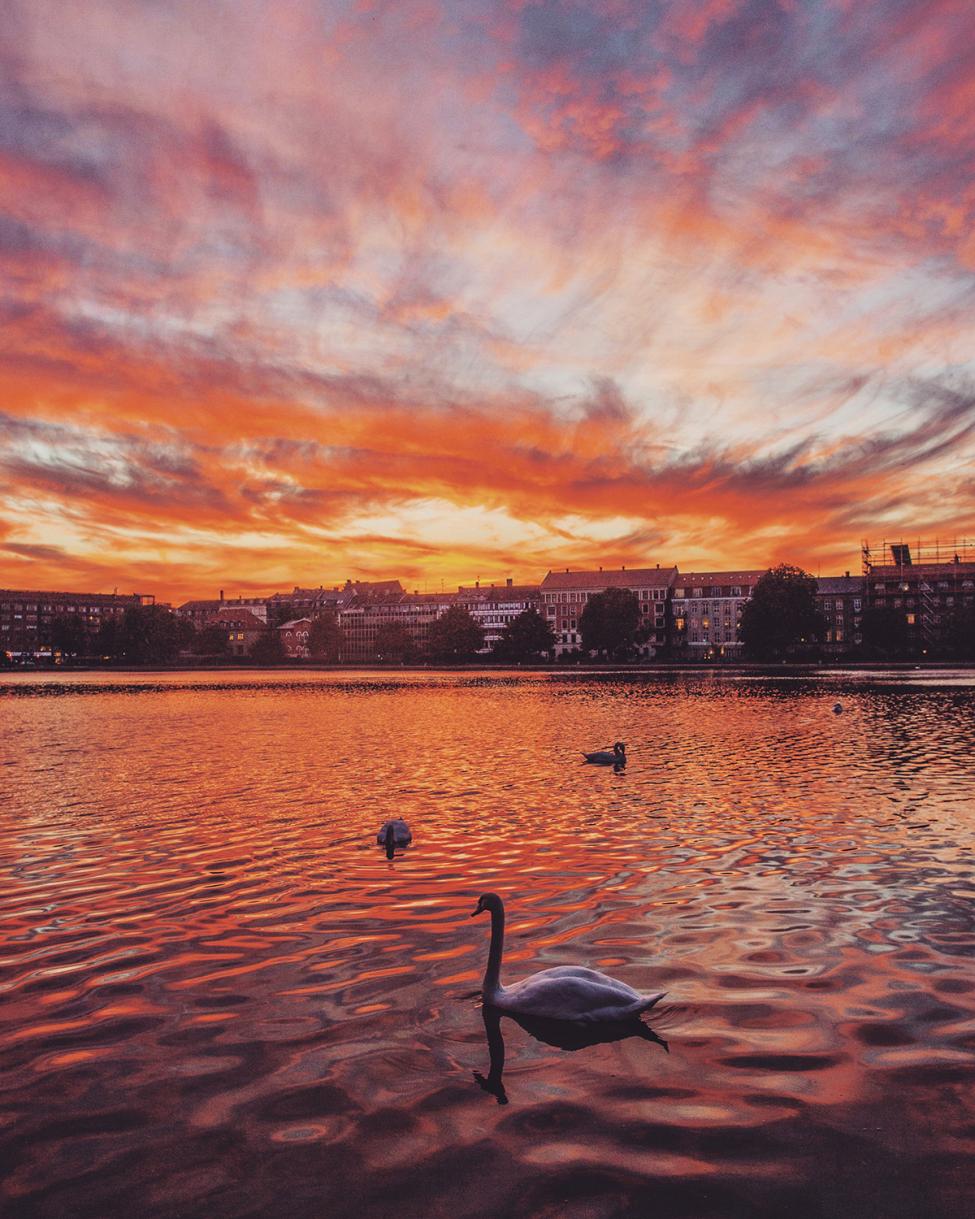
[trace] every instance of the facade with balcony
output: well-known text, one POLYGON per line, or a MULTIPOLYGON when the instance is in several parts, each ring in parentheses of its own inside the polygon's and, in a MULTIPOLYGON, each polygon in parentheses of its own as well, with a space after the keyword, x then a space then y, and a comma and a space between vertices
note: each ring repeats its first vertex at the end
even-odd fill
POLYGON ((468 611, 484 632, 484 644, 479 653, 488 655, 501 638, 504 628, 523 612, 532 609, 540 611, 540 589, 538 585, 514 585, 510 578, 503 586, 488 585, 483 587, 478 581, 473 587, 459 587, 455 601, 468 611))

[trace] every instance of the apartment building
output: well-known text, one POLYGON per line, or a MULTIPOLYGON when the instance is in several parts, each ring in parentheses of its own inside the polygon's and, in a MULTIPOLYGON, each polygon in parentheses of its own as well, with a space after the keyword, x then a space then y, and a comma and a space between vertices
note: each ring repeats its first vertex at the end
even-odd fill
POLYGON ((51 651, 51 625, 60 617, 77 618, 89 635, 95 635, 104 621, 121 618, 128 608, 154 604, 154 596, 142 594, 109 594, 29 590, 0 589, 0 651, 16 657, 51 651))
POLYGON ((670 641, 670 599, 677 573, 677 567, 662 568, 658 565, 653 568, 616 569, 548 572, 540 586, 541 612, 554 630, 556 638, 556 656, 583 648, 580 621, 585 605, 591 597, 610 588, 628 589, 637 596, 640 606, 641 620, 648 634, 647 642, 639 647, 639 654, 650 658, 667 649, 670 641))
POLYGON ((266 622, 247 608, 235 604, 231 606, 225 605, 205 621, 204 628, 216 627, 226 634, 228 655, 238 657, 248 656, 253 646, 268 630, 266 622))
POLYGON ((882 542, 878 547, 865 542, 862 551, 866 604, 871 607, 884 606, 902 612, 910 632, 912 650, 922 655, 939 645, 944 631, 954 612, 975 605, 975 541, 965 539, 948 542, 882 542))
POLYGON ((822 646, 825 656, 836 657, 854 651, 862 642, 861 621, 865 603, 865 580, 863 576, 853 576, 848 571, 842 576, 817 577, 816 604, 826 621, 826 631, 822 646))
POLYGON ((417 652, 422 653, 426 649, 430 625, 456 601, 456 594, 442 593, 424 594, 377 590, 373 589, 364 595, 357 595, 341 609, 338 618, 343 634, 341 661, 369 663, 380 658, 376 641, 383 626, 398 626, 403 628, 409 636, 417 652))
POLYGON ((682 572, 674 580, 672 605, 673 621, 673 650, 676 655, 691 659, 707 660, 732 659, 741 655, 742 647, 739 629, 743 607, 752 594, 755 585, 766 572, 761 570, 713 572, 682 572))
POLYGON ((503 586, 483 585, 478 581, 473 587, 459 586, 455 601, 468 611, 484 632, 484 645, 480 650, 480 654, 489 654, 499 640, 505 627, 523 612, 530 609, 540 610, 540 589, 538 585, 514 585, 512 579, 508 578, 503 586))

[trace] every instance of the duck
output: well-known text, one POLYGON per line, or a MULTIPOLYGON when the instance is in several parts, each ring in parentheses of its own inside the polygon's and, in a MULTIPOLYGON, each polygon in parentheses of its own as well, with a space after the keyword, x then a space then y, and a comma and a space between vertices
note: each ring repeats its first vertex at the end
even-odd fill
POLYGON ((587 763, 602 765, 613 765, 618 766, 626 764, 626 747, 625 743, 618 741, 613 744, 612 751, 607 750, 591 752, 582 752, 587 763))
POLYGON ((401 819, 390 819, 383 824, 377 835, 377 845, 405 847, 412 841, 412 833, 407 823, 401 819))
POLYGON ((844 709, 842 703, 838 702, 834 704, 832 709, 834 714, 842 714, 844 709))
POLYGON ((500 970, 503 948, 505 914, 502 898, 494 893, 481 894, 471 918, 489 910, 491 917, 491 941, 482 994, 484 1004, 516 1018, 569 1021, 585 1024, 627 1021, 654 1007, 667 992, 646 994, 638 992, 626 984, 600 972, 583 967, 559 966, 538 972, 509 987, 500 984, 500 970))

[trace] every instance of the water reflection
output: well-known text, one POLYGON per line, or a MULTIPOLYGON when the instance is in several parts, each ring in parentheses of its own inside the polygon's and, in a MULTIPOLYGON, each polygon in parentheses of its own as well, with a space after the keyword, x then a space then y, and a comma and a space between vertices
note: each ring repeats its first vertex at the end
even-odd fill
MULTIPOLYGON (((0 1061, 0 1209, 41 1219, 206 1214, 212 1219, 288 1214, 288 1219, 487 1214, 605 1215, 943 1217, 969 1215, 975 1187, 975 863, 975 677, 758 678, 549 674, 426 677, 312 673, 199 680, 178 675, 59 677, 56 689, 0 678, 0 1061), (681 1004, 680 1052, 663 1054, 643 1030, 575 1052, 579 1028, 481 1023, 456 996, 481 985, 486 944, 466 916, 482 889, 510 898, 506 959, 513 980, 581 961, 642 991, 666 990, 681 1004), (392 867, 375 839, 381 822, 407 818, 423 841, 392 867), (627 773, 580 765, 574 744, 627 740, 627 773), (488 1103, 469 1075, 477 1065, 496 1099, 511 1090, 511 1105, 488 1103)), ((657 1008, 652 1023, 676 1044, 657 1008)))
MULTIPOLYGON (((502 1015, 512 1020, 539 1042, 566 1051, 572 1052, 596 1046, 637 1038, 654 1043, 669 1053, 669 1045, 651 1027, 639 1018, 584 1024, 578 1022, 512 1015, 499 1012, 496 1008, 486 1005, 481 1009, 489 1055, 489 1071, 487 1077, 475 1069, 473 1076, 478 1085, 496 1098, 498 1104, 508 1105, 508 1097, 503 1081, 505 1061, 505 1045, 501 1027, 502 1015)), ((565 1070, 571 1075, 571 1066, 567 1065, 565 1070)))

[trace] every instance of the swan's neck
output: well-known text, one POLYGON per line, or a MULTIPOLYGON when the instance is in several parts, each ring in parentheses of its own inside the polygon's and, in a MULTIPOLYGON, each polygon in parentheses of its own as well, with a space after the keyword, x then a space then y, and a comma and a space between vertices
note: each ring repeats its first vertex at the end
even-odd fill
POLYGON ((491 909, 491 937, 488 961, 483 984, 483 995, 485 1000, 489 1001, 500 992, 500 970, 504 937, 504 924, 505 918, 503 909, 491 909))

